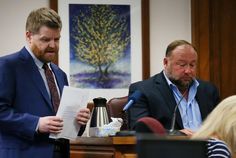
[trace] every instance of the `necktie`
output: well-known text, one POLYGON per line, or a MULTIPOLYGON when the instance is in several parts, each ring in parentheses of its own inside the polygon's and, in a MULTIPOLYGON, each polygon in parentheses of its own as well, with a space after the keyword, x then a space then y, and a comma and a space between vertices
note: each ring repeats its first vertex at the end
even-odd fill
POLYGON ((51 96, 51 100, 53 107, 55 111, 56 113, 59 106, 60 100, 56 85, 53 75, 52 71, 49 68, 47 64, 44 64, 43 67, 44 71, 45 69, 45 74, 49 89, 51 96))

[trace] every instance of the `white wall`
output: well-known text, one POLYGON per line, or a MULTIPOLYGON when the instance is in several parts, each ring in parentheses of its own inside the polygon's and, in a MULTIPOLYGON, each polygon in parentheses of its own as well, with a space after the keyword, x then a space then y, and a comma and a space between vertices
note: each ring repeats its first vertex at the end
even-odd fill
MULTIPOLYGON (((162 61, 165 53, 166 46, 172 41, 176 39, 183 39, 191 41, 191 21, 190 0, 150 0, 150 58, 151 64, 150 69, 151 75, 157 73, 163 69, 162 61)), ((49 6, 49 0, 0 0, 0 21, 1 25, 0 34, 0 56, 14 52, 22 48, 25 43, 25 25, 26 19, 29 13, 33 9, 38 8, 44 6, 49 6)))
POLYGON ((151 64, 150 65, 150 72, 152 76, 157 73, 163 69, 163 59, 165 55, 166 48, 169 43, 176 39, 184 39, 191 42, 191 7, 190 0, 150 0, 150 60, 151 64))
POLYGON ((25 44, 25 27, 26 19, 31 10, 41 7, 45 6, 49 6, 49 0, 1 0, 0 3, 0 52, 0 56, 8 54, 17 51, 22 48, 25 44))

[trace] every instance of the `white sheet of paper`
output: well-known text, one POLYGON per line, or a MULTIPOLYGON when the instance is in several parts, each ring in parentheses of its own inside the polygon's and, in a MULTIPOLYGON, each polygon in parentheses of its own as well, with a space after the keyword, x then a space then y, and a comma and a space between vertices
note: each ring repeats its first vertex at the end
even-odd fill
POLYGON ((75 118, 78 111, 82 108, 86 107, 88 102, 89 94, 89 90, 85 90, 83 89, 66 86, 65 86, 63 90, 62 96, 61 98, 60 105, 58 111, 56 115, 57 116, 61 117, 63 120, 63 130, 58 134, 50 134, 50 138, 55 138, 53 139, 62 138, 66 138, 72 140, 76 139, 78 132, 80 129, 80 125, 78 125, 75 118))

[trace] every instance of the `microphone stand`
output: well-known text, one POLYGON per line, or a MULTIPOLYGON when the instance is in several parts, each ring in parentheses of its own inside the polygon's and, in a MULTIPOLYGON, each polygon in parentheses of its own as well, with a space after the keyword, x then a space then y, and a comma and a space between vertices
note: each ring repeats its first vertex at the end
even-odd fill
POLYGON ((169 131, 169 135, 184 135, 184 134, 180 132, 175 130, 176 115, 177 109, 183 99, 186 95, 188 91, 188 87, 183 94, 179 101, 176 105, 174 109, 173 115, 172 118, 171 127, 169 131))
POLYGON ((123 125, 121 126, 121 130, 115 134, 117 135, 115 136, 133 136, 137 133, 133 130, 130 130, 129 124, 128 121, 128 113, 126 109, 124 112, 124 110, 120 113, 122 113, 123 125))

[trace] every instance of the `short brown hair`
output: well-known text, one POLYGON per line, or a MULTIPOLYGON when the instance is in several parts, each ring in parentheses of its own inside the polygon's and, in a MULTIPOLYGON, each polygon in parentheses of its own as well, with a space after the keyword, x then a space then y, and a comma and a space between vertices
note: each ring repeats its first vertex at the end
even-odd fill
POLYGON ((26 31, 29 31, 33 33, 38 33, 39 29, 43 26, 46 26, 50 28, 61 29, 62 27, 62 23, 59 15, 53 10, 49 8, 38 8, 40 9, 33 10, 29 15, 26 22, 26 31))
POLYGON ((165 57, 166 56, 167 57, 171 55, 172 51, 177 47, 183 45, 188 45, 192 47, 193 47, 193 49, 197 52, 196 48, 191 44, 188 42, 184 40, 176 40, 172 42, 167 46, 165 57))

